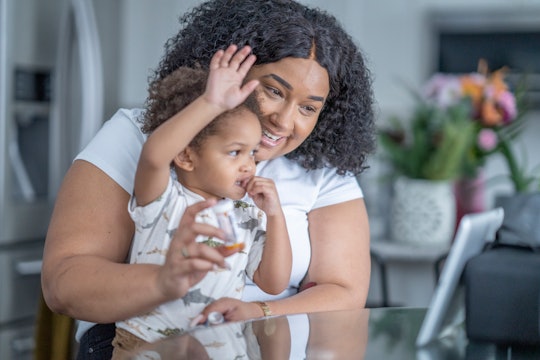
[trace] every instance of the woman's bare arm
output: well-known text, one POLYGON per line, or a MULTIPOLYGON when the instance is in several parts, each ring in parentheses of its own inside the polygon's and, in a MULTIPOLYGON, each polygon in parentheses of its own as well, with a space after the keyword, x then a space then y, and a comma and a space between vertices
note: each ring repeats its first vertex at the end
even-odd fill
POLYGON ((129 194, 97 167, 83 160, 76 160, 67 173, 58 196, 46 239, 42 273, 42 286, 45 299, 49 307, 55 312, 62 313, 77 319, 105 323, 126 319, 151 310, 163 303, 182 296, 183 292, 216 265, 225 266, 224 257, 214 249, 194 243, 196 235, 223 236, 219 229, 194 222, 195 214, 211 204, 203 201, 188 208, 179 225, 184 231, 177 231, 168 252, 165 265, 137 264, 123 264, 128 255, 134 229, 133 223, 127 211, 129 194), (186 260, 179 249, 188 246, 191 257, 186 260))
POLYGON ((93 165, 85 161, 77 160, 68 171, 58 195, 46 238, 42 274, 42 286, 46 302, 53 311, 66 314, 75 318, 99 322, 110 322, 118 320, 156 305, 159 301, 154 285, 156 276, 155 266, 127 266, 123 264, 128 254, 134 230, 134 226, 127 211, 129 194, 103 172, 93 165))
POLYGON ((312 252, 311 262, 304 283, 313 282, 317 284, 289 298, 269 303, 270 308, 274 314, 281 314, 361 308, 365 307, 369 288, 371 265, 369 247, 370 240, 368 218, 364 202, 361 198, 334 205, 324 207, 311 211, 308 216, 309 220, 309 229, 312 252))

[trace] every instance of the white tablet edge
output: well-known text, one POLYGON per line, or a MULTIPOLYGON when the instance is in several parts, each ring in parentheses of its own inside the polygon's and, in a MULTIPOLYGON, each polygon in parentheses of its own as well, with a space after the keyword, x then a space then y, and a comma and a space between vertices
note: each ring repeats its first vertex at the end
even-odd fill
POLYGON ((461 220, 455 237, 439 279, 418 335, 416 341, 418 347, 424 346, 440 336, 443 324, 448 314, 449 306, 453 298, 456 294, 458 284, 467 261, 474 256, 480 254, 485 247, 486 243, 491 242, 495 239, 496 232, 502 224, 504 216, 504 210, 500 207, 495 209, 479 213, 469 214, 465 215, 461 220))

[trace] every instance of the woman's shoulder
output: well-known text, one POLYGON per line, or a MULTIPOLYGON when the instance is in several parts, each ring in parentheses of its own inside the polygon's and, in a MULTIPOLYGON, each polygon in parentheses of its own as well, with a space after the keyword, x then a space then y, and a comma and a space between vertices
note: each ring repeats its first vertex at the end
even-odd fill
POLYGON ((139 151, 146 139, 146 135, 141 130, 141 124, 139 120, 143 113, 143 109, 119 109, 109 120, 105 121, 97 133, 86 147, 85 151, 91 150, 96 151, 104 147, 113 146, 115 147, 119 144, 124 144, 138 145, 133 147, 138 151, 139 151))
POLYGON ((144 110, 139 108, 125 109, 127 108, 119 108, 111 117, 111 118, 104 123, 104 127, 107 126, 115 127, 117 130, 132 131, 137 131, 141 136, 145 136, 144 135, 141 130, 141 119, 144 114, 144 110))
POLYGON ((140 152, 147 136, 141 132, 139 118, 143 113, 143 109, 119 109, 111 118, 105 122, 99 131, 80 153, 76 156, 75 160, 84 160, 94 165, 103 171, 129 193, 131 193, 133 188, 133 181, 140 152))

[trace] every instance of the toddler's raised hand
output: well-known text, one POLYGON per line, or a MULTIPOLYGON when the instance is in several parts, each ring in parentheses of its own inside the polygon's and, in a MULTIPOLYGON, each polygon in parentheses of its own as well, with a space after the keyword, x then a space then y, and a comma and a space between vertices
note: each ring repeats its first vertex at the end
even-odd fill
POLYGON ((244 84, 243 82, 246 75, 256 59, 255 55, 251 54, 251 48, 245 45, 242 49, 238 50, 236 45, 231 45, 225 50, 220 50, 215 53, 210 62, 210 70, 206 88, 204 95, 207 101, 220 107, 225 111, 234 108, 242 103, 255 88, 259 84, 258 80, 252 80, 244 84))

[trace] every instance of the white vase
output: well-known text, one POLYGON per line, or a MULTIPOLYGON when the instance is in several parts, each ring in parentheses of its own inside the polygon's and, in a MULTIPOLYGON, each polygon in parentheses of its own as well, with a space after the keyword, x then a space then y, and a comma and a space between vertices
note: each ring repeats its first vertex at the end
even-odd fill
POLYGON ((436 181, 399 177, 394 184, 394 194, 391 205, 391 236, 393 241, 413 244, 444 245, 449 245, 454 234, 456 221, 456 209, 455 198, 452 188, 452 181, 436 181))

